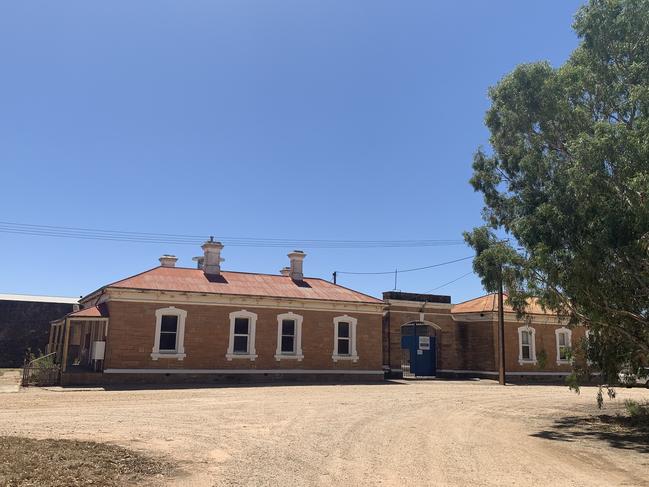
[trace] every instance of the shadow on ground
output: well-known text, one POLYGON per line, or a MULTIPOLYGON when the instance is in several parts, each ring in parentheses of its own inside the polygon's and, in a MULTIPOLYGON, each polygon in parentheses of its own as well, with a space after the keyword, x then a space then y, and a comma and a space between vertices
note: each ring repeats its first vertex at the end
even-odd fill
POLYGON ((619 415, 600 415, 596 416, 572 416, 556 420, 551 428, 531 435, 532 436, 549 440, 569 442, 592 439, 607 442, 611 447, 636 451, 642 453, 649 453, 649 424, 639 424, 631 418, 619 415))

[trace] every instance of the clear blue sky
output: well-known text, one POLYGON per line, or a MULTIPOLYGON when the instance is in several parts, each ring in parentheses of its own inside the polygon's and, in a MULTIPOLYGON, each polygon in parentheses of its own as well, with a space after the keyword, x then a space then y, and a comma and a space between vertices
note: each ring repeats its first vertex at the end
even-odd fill
MULTIPOLYGON (((581 1, 320 1, 162 1, 84 2, 4 2, 0 8, 0 164, 1 170, 0 221, 178 234, 307 239, 460 239, 462 231, 480 224, 481 198, 469 185, 473 152, 489 138, 482 119, 488 106, 487 89, 518 64, 543 59, 559 66, 578 43, 570 24, 581 1)), ((81 296, 108 282, 154 267, 161 253, 176 253, 182 266, 194 266, 190 259, 202 251, 190 246, 61 239, 0 233, 0 292, 81 296)), ((423 266, 471 255, 471 250, 463 246, 404 249, 307 249, 305 274, 329 279, 333 270, 376 271, 423 266)), ((287 263, 288 248, 224 248, 224 269, 274 273, 287 263)), ((440 268, 400 275, 398 289, 424 293, 471 270, 471 260, 440 268)), ((393 287, 393 276, 341 276, 339 283, 377 296, 393 287)), ((456 303, 483 293, 478 277, 470 276, 435 292, 451 295, 456 303)))

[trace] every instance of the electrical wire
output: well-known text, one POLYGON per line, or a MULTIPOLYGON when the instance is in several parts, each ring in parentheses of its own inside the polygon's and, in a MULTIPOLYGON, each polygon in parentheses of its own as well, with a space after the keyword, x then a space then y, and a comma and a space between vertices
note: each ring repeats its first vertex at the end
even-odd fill
POLYGON ((469 272, 464 274, 459 277, 447 282, 428 291, 427 290, 425 294, 427 294, 442 288, 446 286, 456 282, 468 276, 473 274, 473 270, 469 272))
POLYGON ((473 255, 465 257, 427 266, 420 267, 400 270, 396 269, 391 271, 371 272, 360 272, 340 271, 336 271, 336 274, 361 275, 385 275, 390 274, 411 272, 433 268, 458 262, 463 261, 474 258, 474 256, 473 255))
MULTIPOLYGON (((170 244, 179 245, 200 245, 206 240, 208 236, 110 230, 48 225, 39 225, 0 221, 0 233, 11 234, 50 237, 142 243, 170 244)), ((219 241, 230 246, 253 247, 293 247, 316 248, 378 248, 401 247, 429 247, 463 245, 463 240, 442 239, 414 240, 329 240, 307 239, 289 239, 246 237, 213 237, 219 241)))

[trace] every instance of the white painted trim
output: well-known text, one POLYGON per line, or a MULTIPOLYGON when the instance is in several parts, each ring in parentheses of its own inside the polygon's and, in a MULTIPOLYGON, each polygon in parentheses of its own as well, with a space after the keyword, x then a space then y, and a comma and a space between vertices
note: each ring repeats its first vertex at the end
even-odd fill
POLYGON ((229 313, 230 323, 230 329, 228 350, 226 354, 226 358, 229 362, 234 359, 248 359, 253 362, 258 356, 256 353, 255 344, 257 314, 245 310, 236 311, 229 313), (234 352, 234 338, 235 322, 236 318, 244 318, 248 319, 248 352, 244 354, 234 352))
POLYGON ((423 306, 427 308, 440 309, 451 309, 454 305, 451 303, 441 303, 418 301, 403 300, 393 299, 388 299, 384 302, 389 306, 396 306, 420 308, 423 306))
POLYGON ((424 326, 430 326, 437 330, 442 330, 441 326, 440 326, 433 322, 426 320, 412 320, 400 325, 401 327, 413 325, 413 323, 421 324, 424 326))
POLYGON ((187 311, 170 306, 165 308, 160 308, 155 311, 156 320, 154 341, 154 345, 152 349, 151 357, 153 360, 164 359, 175 359, 182 361, 186 356, 184 348, 184 343, 185 323, 187 315, 187 311), (166 315, 177 316, 176 348, 175 352, 168 352, 160 351, 160 338, 162 317, 166 315))
MULTIPOLYGON (((515 312, 505 312, 505 323, 529 323, 537 325, 549 325, 566 324, 569 320, 566 318, 561 318, 550 314, 546 315, 530 314, 522 319, 519 319, 515 312)), ((488 322, 497 320, 497 312, 488 311, 484 312, 473 312, 459 313, 453 312, 451 313, 453 321, 472 322, 488 322)))
POLYGON ((344 301, 328 301, 324 300, 234 295, 172 291, 139 290, 115 288, 108 287, 106 291, 110 297, 105 300, 124 302, 156 303, 161 304, 195 304, 215 306, 244 306, 260 308, 304 310, 337 312, 346 311, 355 313, 382 315, 384 303, 359 303, 344 301))
POLYGON ((330 369, 321 370, 323 369, 121 369, 114 368, 110 369, 105 369, 103 373, 112 374, 128 373, 147 374, 244 374, 329 374, 352 375, 384 375, 384 370, 378 370, 330 369))
POLYGON ((277 333, 277 344, 275 358, 276 360, 289 359, 300 361, 304 358, 302 347, 302 330, 303 316, 291 312, 290 312, 277 315, 278 328, 277 333), (282 353, 281 347, 282 335, 282 320, 293 320, 295 323, 295 334, 294 343, 295 351, 292 353, 282 353))
MULTIPOLYGON (((387 311, 391 314, 395 314, 399 313, 404 314, 417 314, 418 312, 414 310, 397 310, 387 309, 387 311)), ((452 316, 450 312, 449 313, 445 313, 431 312, 425 311, 424 313, 425 315, 442 316, 448 317, 452 316)))
POLYGON ((535 328, 525 325, 518 328, 519 350, 519 365, 536 365, 537 363, 536 351, 535 340, 535 328), (530 351, 530 358, 524 360, 522 350, 523 350, 522 335, 523 331, 529 332, 531 336, 530 351))
POLYGON ((357 319, 347 315, 335 317, 333 320, 334 330, 334 344, 332 358, 334 362, 341 360, 351 360, 356 363, 359 359, 356 345, 356 335, 357 319), (345 355, 340 355, 338 352, 338 332, 339 328, 338 324, 341 322, 345 322, 349 323, 350 333, 349 341, 350 353, 345 355))
POLYGON ((570 359, 564 360, 560 359, 560 352, 559 335, 562 333, 566 333, 567 337, 567 343, 565 346, 570 350, 572 346, 572 330, 564 326, 560 328, 555 329, 556 351, 556 361, 557 365, 568 365, 572 362, 570 359))

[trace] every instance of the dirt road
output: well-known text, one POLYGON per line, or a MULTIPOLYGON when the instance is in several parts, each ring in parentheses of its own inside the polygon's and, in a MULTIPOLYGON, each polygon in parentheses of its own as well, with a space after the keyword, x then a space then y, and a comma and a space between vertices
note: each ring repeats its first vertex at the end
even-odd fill
MULTIPOLYGON (((187 475, 173 480, 172 485, 441 485, 549 485, 572 486, 649 485, 645 474, 649 460, 647 446, 609 432, 605 434, 573 425, 562 418, 581 417, 596 413, 594 388, 585 388, 579 396, 560 386, 510 386, 503 388, 490 381, 475 382, 410 382, 376 385, 235 387, 229 388, 127 391, 52 391, 32 389, 20 393, 0 395, 0 434, 105 441, 177 460, 187 475)), ((612 415, 626 398, 649 399, 649 391, 642 389, 620 390, 616 401, 607 402, 605 411, 612 415)))

